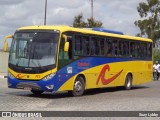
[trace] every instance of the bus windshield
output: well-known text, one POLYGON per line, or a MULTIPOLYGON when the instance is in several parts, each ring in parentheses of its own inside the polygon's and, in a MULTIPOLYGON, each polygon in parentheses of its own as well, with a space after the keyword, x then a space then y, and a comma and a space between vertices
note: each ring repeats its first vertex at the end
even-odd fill
POLYGON ((17 67, 28 67, 32 68, 37 67, 41 67, 54 65, 55 66, 56 55, 57 51, 57 47, 59 35, 59 33, 55 32, 19 32, 15 33, 13 41, 11 47, 10 51, 9 64, 14 65, 17 67))

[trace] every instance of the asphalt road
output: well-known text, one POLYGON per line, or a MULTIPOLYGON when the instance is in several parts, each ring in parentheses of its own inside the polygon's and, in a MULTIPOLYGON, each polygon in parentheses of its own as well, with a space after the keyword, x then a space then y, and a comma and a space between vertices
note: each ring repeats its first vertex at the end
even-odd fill
POLYGON ((67 92, 55 93, 43 93, 42 95, 38 96, 34 95, 29 91, 22 90, 12 89, 7 88, 7 79, 3 78, 5 79, 0 78, 0 111, 160 111, 160 81, 153 81, 149 83, 138 86, 133 87, 133 89, 128 91, 126 90, 114 88, 99 89, 91 90, 86 91, 84 95, 80 97, 74 97, 70 96, 67 92))

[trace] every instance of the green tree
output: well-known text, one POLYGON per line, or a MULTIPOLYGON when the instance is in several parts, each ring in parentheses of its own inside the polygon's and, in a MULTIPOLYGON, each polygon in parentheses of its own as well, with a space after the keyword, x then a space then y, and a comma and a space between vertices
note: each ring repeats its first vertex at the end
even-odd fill
POLYGON ((86 28, 100 27, 102 27, 103 23, 100 21, 98 21, 93 18, 92 17, 87 19, 87 22, 85 22, 83 18, 83 14, 82 13, 74 17, 73 26, 73 27, 86 28))
POLYGON ((146 36, 151 39, 152 39, 155 44, 156 40, 160 39, 160 0, 147 0, 146 4, 145 2, 143 2, 139 3, 139 7, 138 5, 137 10, 139 14, 142 19, 140 20, 135 21, 135 25, 139 28, 141 32, 136 35, 138 36, 142 36, 140 37, 146 36))
POLYGON ((87 21, 87 26, 88 28, 97 27, 102 27, 103 23, 100 21, 96 21, 94 18, 90 17, 92 18, 88 18, 87 21))
POLYGON ((73 26, 76 27, 82 27, 82 28, 87 26, 87 22, 86 24, 83 20, 83 14, 79 14, 79 15, 74 17, 74 19, 73 26))

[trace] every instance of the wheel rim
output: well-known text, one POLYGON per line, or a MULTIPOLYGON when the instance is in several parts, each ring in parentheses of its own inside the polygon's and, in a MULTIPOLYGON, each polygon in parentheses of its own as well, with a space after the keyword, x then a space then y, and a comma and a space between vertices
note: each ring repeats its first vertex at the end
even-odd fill
POLYGON ((82 91, 83 87, 82 88, 82 83, 80 81, 76 81, 74 87, 75 92, 77 92, 77 93, 82 91))
POLYGON ((129 78, 127 81, 127 87, 130 88, 131 84, 131 82, 129 78))

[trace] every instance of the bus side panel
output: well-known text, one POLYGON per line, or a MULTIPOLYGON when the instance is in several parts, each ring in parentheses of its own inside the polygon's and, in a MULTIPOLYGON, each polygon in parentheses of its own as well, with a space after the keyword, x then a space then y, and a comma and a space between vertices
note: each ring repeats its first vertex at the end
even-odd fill
POLYGON ((152 80, 152 62, 140 61, 127 61, 123 62, 117 62, 105 64, 90 68, 78 73, 68 80, 61 86, 59 90, 72 90, 73 88, 74 82, 76 78, 77 75, 82 74, 85 76, 86 82, 86 89, 97 88, 105 87, 124 86, 125 82, 125 79, 128 73, 131 73, 133 78, 132 84, 135 85, 136 85, 148 82, 152 80))
MULTIPOLYGON (((106 65, 111 65, 109 64, 105 64, 104 66, 104 64, 90 69, 88 70, 86 70, 87 76, 88 76, 86 81, 87 89, 95 88, 104 87, 107 85, 102 85, 104 84, 100 81, 103 79, 103 74, 104 76, 104 78, 111 78, 112 74, 109 69, 109 72, 107 68, 104 72, 102 71, 103 69, 106 65)), ((116 83, 112 82, 106 86, 110 87, 115 86, 115 84, 116 83)))
POLYGON ((66 81, 58 90, 59 91, 70 90, 68 91, 73 90, 74 82, 74 81, 76 77, 74 75, 73 77, 66 81))

